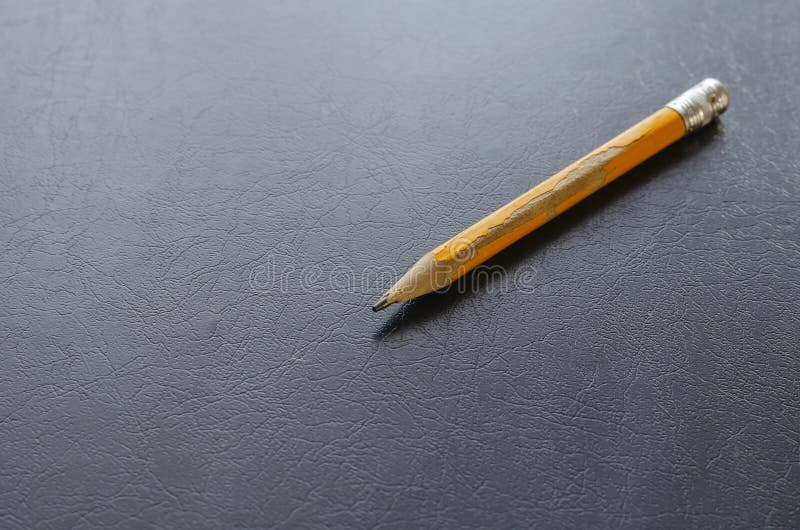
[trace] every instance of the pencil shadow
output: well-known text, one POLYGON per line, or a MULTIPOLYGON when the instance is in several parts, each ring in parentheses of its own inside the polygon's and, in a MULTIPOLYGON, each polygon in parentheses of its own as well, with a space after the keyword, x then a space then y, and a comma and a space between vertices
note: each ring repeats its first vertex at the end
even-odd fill
MULTIPOLYGON (((716 120, 711 124, 670 146, 633 169, 621 178, 591 195, 562 215, 554 219, 487 261, 485 265, 494 265, 510 269, 574 228, 588 218, 597 210, 620 200, 631 191, 655 179, 667 169, 695 155, 717 138, 724 135, 724 127, 716 120)), ((466 285, 477 285, 479 289, 468 289, 464 292, 453 289, 426 295, 402 304, 398 310, 386 320, 374 334, 372 339, 382 339, 401 329, 430 320, 473 296, 481 294, 487 282, 480 278, 476 279, 474 271, 467 275, 466 285)))

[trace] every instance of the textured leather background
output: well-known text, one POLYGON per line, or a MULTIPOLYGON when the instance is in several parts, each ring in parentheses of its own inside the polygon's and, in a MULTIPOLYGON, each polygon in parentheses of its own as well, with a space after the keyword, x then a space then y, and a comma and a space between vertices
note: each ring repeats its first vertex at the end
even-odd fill
POLYGON ((440 2, 19 2, 0 7, 0 528, 422 527, 669 528, 792 527, 800 526, 800 283, 800 139, 800 5, 796 2, 440 2), (377 265, 404 269, 424 252, 646 115, 709 74, 729 84, 733 105, 720 123, 672 147, 494 260, 514 278, 533 278, 533 291, 484 284, 475 293, 434 296, 375 315, 368 308, 389 281, 336 287, 326 278, 377 265))

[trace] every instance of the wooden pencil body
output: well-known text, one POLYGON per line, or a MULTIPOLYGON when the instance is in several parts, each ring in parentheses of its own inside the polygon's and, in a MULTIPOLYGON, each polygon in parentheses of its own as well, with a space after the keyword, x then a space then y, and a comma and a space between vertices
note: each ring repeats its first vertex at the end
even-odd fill
POLYGON ((461 276, 511 244, 576 204, 589 195, 684 136, 685 126, 681 115, 673 109, 664 107, 611 140, 565 168, 434 249, 431 253, 437 269, 441 271, 438 283, 445 283, 461 276))

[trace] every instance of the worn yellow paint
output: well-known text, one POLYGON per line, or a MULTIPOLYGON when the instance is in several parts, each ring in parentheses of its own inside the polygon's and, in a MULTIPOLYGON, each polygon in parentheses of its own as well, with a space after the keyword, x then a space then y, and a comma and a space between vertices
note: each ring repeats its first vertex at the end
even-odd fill
POLYGON ((507 204, 434 249, 431 254, 436 262, 447 262, 450 279, 455 279, 576 204, 589 195, 682 137, 686 133, 682 117, 674 110, 666 106, 507 204))
POLYGON ((584 189, 576 192, 574 194, 555 206, 554 209, 556 215, 562 213, 593 193, 596 190, 592 189, 584 189))

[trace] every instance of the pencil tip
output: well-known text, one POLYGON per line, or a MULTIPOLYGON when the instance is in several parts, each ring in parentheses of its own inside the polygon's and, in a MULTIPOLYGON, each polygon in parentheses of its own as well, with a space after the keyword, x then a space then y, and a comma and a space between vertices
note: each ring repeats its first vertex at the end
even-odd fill
POLYGON ((394 302, 390 302, 386 296, 383 296, 373 305, 372 310, 376 312, 379 311, 392 304, 394 302))

